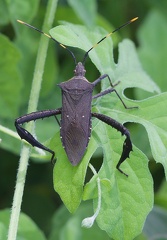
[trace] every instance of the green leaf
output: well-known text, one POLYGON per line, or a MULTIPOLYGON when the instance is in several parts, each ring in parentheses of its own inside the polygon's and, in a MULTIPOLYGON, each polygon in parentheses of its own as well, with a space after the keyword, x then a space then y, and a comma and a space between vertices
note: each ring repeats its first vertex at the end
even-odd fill
POLYGON ((8 13, 6 1, 2 0, 0 0, 0 17, 1 15, 0 20, 0 24, 3 25, 7 24, 9 21, 9 14, 8 13))
POLYGON ((151 10, 145 20, 139 29, 138 33, 139 45, 139 50, 138 50, 140 58, 144 67, 149 74, 160 87, 162 91, 166 91, 167 90, 166 79, 166 62, 167 48, 166 44, 167 40, 167 31, 166 24, 167 26, 167 21, 164 15, 160 12, 156 10, 151 10))
POLYGON ((53 138, 50 145, 52 149, 55 149, 56 157, 57 158, 56 163, 54 167, 53 180, 54 178, 54 188, 59 194, 62 200, 70 212, 75 212, 79 205, 82 199, 83 188, 87 167, 88 163, 93 153, 97 148, 97 144, 92 138, 89 144, 90 148, 87 149, 85 156, 80 164, 76 167, 72 166, 67 157, 61 143, 59 133, 58 133, 54 139, 53 138))
POLYGON ((96 12, 96 1, 94 0, 88 1, 90 0, 84 0, 80 1, 74 0, 68 0, 69 5, 73 8, 76 14, 83 22, 86 25, 90 27, 94 26, 95 22, 96 12))
POLYGON ((152 97, 142 101, 136 102, 138 109, 128 111, 130 110, 124 110, 120 111, 112 109, 109 113, 106 108, 106 107, 109 102, 109 98, 107 101, 107 96, 105 101, 102 100, 101 106, 97 108, 99 111, 112 117, 120 122, 124 123, 125 122, 133 122, 142 124, 145 128, 147 132, 151 148, 152 154, 156 162, 160 162, 164 167, 164 169, 166 177, 167 177, 167 152, 166 148, 167 142, 167 125, 166 127, 167 115, 166 105, 167 103, 167 93, 163 93, 158 95, 154 97, 152 97))
MULTIPOLYGON (((148 160, 137 148, 133 147, 134 152, 130 154, 130 159, 124 162, 121 166, 122 170, 128 174, 128 178, 122 175, 116 170, 116 166, 121 156, 124 137, 109 126, 94 118, 93 124, 91 140, 82 162, 76 167, 72 167, 69 163, 65 155, 60 152, 56 154, 59 159, 61 155, 61 162, 55 164, 54 179, 54 185, 68 209, 75 211, 81 199, 86 171, 87 166, 90 158, 98 146, 102 147, 104 156, 103 163, 98 175, 101 180, 102 191, 102 204, 100 213, 97 219, 98 225, 108 233, 110 237, 114 237, 114 239, 132 239, 141 232, 146 217, 153 205, 153 185, 151 176, 148 169, 148 160), (78 196, 76 192, 79 187, 78 196), (59 189, 56 186, 58 181, 59 189), (134 227, 129 229, 129 225, 134 227), (77 203, 74 204, 77 198, 77 203)), ((130 40, 125 40, 119 44, 119 53, 118 64, 114 64, 112 39, 108 38, 96 48, 90 52, 89 56, 101 74, 108 74, 113 83, 121 82, 116 88, 119 94, 127 106, 138 106, 138 109, 125 109, 118 97, 114 93, 98 98, 94 104, 93 111, 102 113, 116 120, 121 123, 130 122, 141 123, 147 130, 153 154, 156 160, 164 163, 166 158, 164 148, 166 141, 166 133, 161 130, 165 128, 166 119, 165 100, 165 95, 160 95, 141 101, 133 101, 124 96, 124 89, 133 87, 144 89, 149 92, 160 92, 159 88, 151 79, 142 68, 137 55, 134 44, 130 40), (165 158, 161 159, 163 155, 165 158)), ((83 27, 77 25, 67 24, 64 26, 60 26, 51 30, 51 35, 63 44, 80 48, 87 51, 106 34, 102 29, 96 27, 94 35, 83 27)), ((84 199, 89 199, 94 198, 94 204, 96 209, 97 203, 96 177, 93 177, 86 187, 83 195, 84 199)), ((108 79, 102 81, 102 90, 109 87, 108 79)), ((57 148, 59 145, 53 144, 57 148)))
POLYGON ((36 14, 38 8, 39 2, 39 0, 34 1, 32 0, 26 1, 14 0, 16 1, 8 0, 7 3, 8 10, 10 14, 10 18, 14 25, 16 26, 16 20, 18 19, 22 19, 22 20, 30 22, 32 19, 36 14))
POLYGON ((51 226, 51 233, 49 239, 50 240, 60 239, 63 240, 72 240, 76 239, 77 240, 94 239, 99 240, 103 239, 104 240, 108 240, 110 239, 106 233, 100 229, 99 228, 97 224, 95 223, 91 229, 82 228, 81 225, 81 221, 92 212, 92 205, 90 201, 81 204, 77 210, 76 213, 71 215, 64 206, 63 206, 57 210, 53 216, 51 226))
POLYGON ((6 238, 7 234, 7 230, 2 222, 1 224, 0 222, 0 240, 2 240, 6 238))
MULTIPOLYGON (((128 178, 122 175, 115 169, 116 159, 118 159, 117 146, 120 146, 121 140, 120 138, 116 139, 115 139, 105 144, 104 148, 105 154, 112 156, 113 160, 107 156, 104 157, 104 162, 99 174, 100 179, 103 179, 105 175, 105 177, 110 180, 111 186, 112 186, 110 191, 106 191, 106 187, 101 184, 102 190, 102 202, 100 212, 97 218, 97 222, 100 228, 106 231, 110 237, 121 240, 122 239, 134 239, 134 237, 141 233, 145 220, 146 216, 152 208, 153 200, 152 198, 153 194, 153 189, 152 187, 153 183, 149 171, 147 157, 138 150, 134 148, 134 152, 130 155, 130 159, 124 163, 123 162, 122 168, 125 172, 129 174, 128 178), (107 151, 108 148, 113 149, 110 155, 110 151, 107 151)), ((97 197, 94 200, 94 210, 97 206, 97 197)))
MULTIPOLYGON (((22 105, 27 104, 31 87, 35 62, 35 60, 40 40, 41 35, 35 31, 17 22, 17 27, 19 28, 20 34, 18 34, 17 39, 16 37, 15 43, 20 51, 22 56, 22 58, 20 62, 19 63, 21 73, 23 77, 22 79, 24 83, 22 91, 24 92, 24 97, 21 102, 20 104, 22 105)), ((43 82, 42 81, 41 95, 40 93, 41 99, 40 104, 45 107, 44 103, 46 102, 46 98, 42 103, 42 98, 46 97, 51 91, 55 85, 55 79, 57 76, 57 64, 55 64, 55 58, 54 45, 50 45, 48 48, 46 63, 44 71, 43 82)))
POLYGON ((156 96, 143 101, 141 101, 140 105, 138 115, 135 122, 141 123, 145 128, 148 134, 149 139, 151 148, 152 154, 156 162, 160 162, 163 165, 166 177, 167 177, 167 148, 166 150, 167 142, 167 128, 166 124, 167 118, 167 112, 166 108, 167 100, 167 93, 163 93, 156 96))
MULTIPOLYGON (((96 43, 103 37, 106 35, 106 31, 104 29, 97 27, 94 28, 94 32, 97 34, 92 34, 92 32, 87 30, 85 27, 79 25, 75 25, 68 23, 64 22, 65 25, 61 26, 59 26, 50 30, 50 34, 57 40, 63 44, 73 47, 83 49, 81 50, 87 51, 96 43)), ((89 55, 92 61, 96 66, 99 70, 103 71, 103 67, 110 65, 108 66, 110 66, 108 70, 108 71, 112 71, 112 68, 116 67, 113 58, 113 45, 111 40, 110 39, 106 39, 103 43, 99 44, 99 46, 93 51, 91 51, 89 55), (105 49, 108 49, 108 53, 104 57, 104 53, 105 49), (99 56, 100 54, 101 52, 101 56, 99 56)))
MULTIPOLYGON (((21 213, 19 221, 19 225, 18 230, 17 239, 32 240, 36 239, 41 240, 46 240, 45 236, 44 235, 34 222, 25 214, 21 213)), ((6 239, 7 234, 8 230, 10 216, 11 212, 9 209, 5 209, 0 211, 0 240, 2 240, 6 239)))
POLYGON ((0 52, 0 64, 1 68, 0 81, 0 109, 4 109, 1 112, 1 117, 9 117, 9 118, 14 115, 16 115, 20 99, 20 93, 22 85, 20 75, 18 69, 18 62, 20 58, 20 53, 17 49, 14 44, 10 42, 8 38, 2 35, 0 35, 0 47, 1 45, 0 52))
POLYGON ((142 89, 148 92, 155 93, 160 93, 160 89, 159 88, 153 81, 149 75, 143 70, 140 62, 138 58, 134 44, 128 40, 125 40, 119 44, 119 53, 118 64, 115 73, 115 77, 119 82, 120 80, 122 86, 121 89, 122 91, 127 88, 133 88, 133 87, 142 89))

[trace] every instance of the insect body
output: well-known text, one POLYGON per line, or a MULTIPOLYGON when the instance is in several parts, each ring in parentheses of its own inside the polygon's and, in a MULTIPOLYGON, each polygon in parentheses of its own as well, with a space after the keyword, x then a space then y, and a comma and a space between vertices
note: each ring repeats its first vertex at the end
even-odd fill
POLYGON ((88 82, 83 73, 85 72, 82 63, 78 63, 75 70, 75 76, 68 81, 60 84, 59 85, 62 90, 62 104, 61 125, 61 129, 60 133, 63 145, 70 161, 73 165, 77 165, 83 157, 84 153, 89 141, 91 132, 91 111, 92 93, 94 87, 92 83, 88 82))
POLYGON ((63 45, 49 35, 46 34, 32 26, 19 20, 19 22, 28 26, 42 33, 56 42, 61 46, 66 49, 70 52, 75 62, 76 66, 74 72, 74 77, 67 81, 63 82, 58 85, 62 91, 62 107, 58 109, 52 110, 46 110, 30 113, 16 119, 15 124, 16 129, 21 138, 24 139, 32 145, 47 151, 52 154, 51 160, 54 160, 55 152, 45 146, 39 142, 26 130, 21 126, 23 123, 52 116, 56 117, 56 116, 61 114, 60 131, 60 135, 62 142, 64 148, 68 157, 68 158, 72 165, 77 165, 81 160, 84 154, 90 138, 91 132, 91 118, 95 117, 100 120, 121 132, 126 138, 123 145, 123 149, 121 157, 116 167, 120 172, 126 175, 120 168, 121 163, 126 160, 129 156, 130 151, 132 151, 132 145, 129 132, 124 126, 115 120, 109 117, 99 113, 91 113, 91 103, 93 99, 100 97, 112 92, 115 92, 125 108, 128 108, 123 101, 119 95, 114 87, 119 83, 112 85, 111 80, 107 74, 102 75, 98 79, 91 83, 85 77, 85 68, 84 66, 86 57, 87 57, 89 52, 94 48, 103 40, 119 29, 132 22, 138 18, 134 18, 120 27, 115 30, 111 33, 107 35, 96 44, 90 49, 86 53, 84 57, 83 62, 76 63, 75 57, 73 53, 63 45), (94 87, 105 78, 108 78, 111 87, 92 97, 94 87))

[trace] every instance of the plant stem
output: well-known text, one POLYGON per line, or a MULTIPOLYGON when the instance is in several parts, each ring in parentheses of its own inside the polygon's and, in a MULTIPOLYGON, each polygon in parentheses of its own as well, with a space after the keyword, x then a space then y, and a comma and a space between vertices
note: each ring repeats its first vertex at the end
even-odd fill
MULTIPOLYGON (((88 228, 92 227, 92 226, 100 211, 101 207, 101 190, 100 179, 101 178, 97 177, 97 184, 98 196, 97 207, 95 213, 94 212, 93 216, 85 218, 84 220, 83 218, 82 225, 82 226, 88 228)), ((94 175, 97 175, 97 173, 94 167, 89 163, 89 166, 92 171, 94 175)))
MULTIPOLYGON (((30 147, 24 144, 21 151, 18 171, 17 175, 16 184, 14 195, 12 208, 8 234, 8 240, 15 240, 17 236, 17 232, 20 212, 21 208, 22 199, 24 188, 27 170, 28 166, 28 162, 30 154, 30 147)), ((37 106, 41 87, 44 68, 47 51, 49 38, 48 40, 45 36, 41 36, 37 57, 35 69, 32 84, 28 108, 28 112, 31 112, 36 111, 37 106)), ((51 28, 54 18, 58 0, 49 0, 47 8, 43 26, 43 30, 47 29, 47 30, 51 28)), ((28 124, 27 123, 27 127, 28 131, 32 132, 34 127, 34 122, 32 122, 28 124)))
POLYGON ((10 129, 5 127, 1 125, 0 126, 0 131, 13 137, 14 138, 21 140, 20 139, 18 135, 15 131, 11 130, 10 129))

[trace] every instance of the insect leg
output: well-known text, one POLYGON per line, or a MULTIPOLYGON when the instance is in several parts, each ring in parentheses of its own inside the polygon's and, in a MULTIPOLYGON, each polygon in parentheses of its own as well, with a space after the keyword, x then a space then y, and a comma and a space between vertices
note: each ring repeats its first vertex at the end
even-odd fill
POLYGON ((46 151, 50 152, 52 155, 51 161, 53 162, 55 154, 52 150, 43 145, 34 138, 31 133, 30 133, 25 129, 22 127, 20 126, 23 124, 27 122, 34 121, 38 119, 42 119, 48 117, 55 116, 59 114, 61 114, 61 108, 54 110, 47 110, 35 112, 30 113, 20 117, 15 120, 15 126, 18 133, 22 140, 23 139, 24 139, 33 146, 37 147, 46 151))
POLYGON ((93 96, 92 99, 96 99, 97 98, 105 95, 114 91, 116 90, 113 88, 109 88, 111 89, 107 89, 93 96))
POLYGON ((60 122, 56 115, 54 116, 59 126, 60 126, 60 122))
POLYGON ((94 86, 95 86, 104 79, 107 78, 108 78, 109 82, 111 86, 112 87, 116 87, 114 86, 118 85, 119 82, 114 85, 113 85, 111 80, 108 74, 105 74, 101 76, 92 83, 94 86))
POLYGON ((105 74, 101 76, 92 83, 94 86, 95 86, 104 79, 107 78, 108 78, 109 82, 110 82, 111 88, 109 89, 107 89, 98 94, 94 95, 93 98, 94 99, 105 95, 112 92, 115 92, 118 98, 119 98, 125 109, 128 109, 139 108, 135 106, 136 107, 127 107, 123 100, 114 87, 118 85, 120 82, 119 82, 114 85, 113 85, 109 76, 110 75, 105 74))
POLYGON ((97 118, 102 121, 114 128, 121 132, 123 136, 124 134, 126 137, 125 141, 124 141, 122 154, 119 160, 119 161, 116 166, 117 169, 126 176, 128 176, 127 174, 123 172, 120 168, 120 165, 127 159, 125 158, 129 158, 129 155, 132 150, 132 145, 130 137, 130 133, 129 133, 128 129, 127 129, 121 124, 115 120, 105 115, 97 113, 92 113, 92 116, 97 118))

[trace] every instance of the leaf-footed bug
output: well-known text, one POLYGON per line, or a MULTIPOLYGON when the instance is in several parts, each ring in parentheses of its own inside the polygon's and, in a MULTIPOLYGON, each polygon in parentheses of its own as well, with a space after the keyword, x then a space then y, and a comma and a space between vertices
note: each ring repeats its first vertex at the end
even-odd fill
POLYGON ((115 120, 105 115, 98 113, 91 112, 91 107, 92 99, 100 97, 112 92, 115 92, 125 108, 128 109, 124 102, 117 92, 114 87, 119 83, 113 85, 109 76, 105 74, 101 76, 92 83, 88 81, 85 77, 85 73, 86 71, 84 65, 90 51, 94 49, 101 42, 115 32, 138 19, 138 17, 136 17, 117 28, 113 31, 105 36, 88 50, 85 54, 82 62, 77 62, 73 52, 64 45, 60 43, 55 39, 51 36, 36 28, 22 21, 18 20, 18 22, 27 26, 43 34, 57 43, 62 47, 67 50, 68 50, 74 60, 75 64, 74 77, 65 82, 63 82, 58 85, 62 91, 62 107, 57 109, 51 110, 46 110, 34 112, 25 115, 20 117, 15 120, 15 126, 18 133, 20 137, 28 142, 33 146, 37 147, 46 151, 50 152, 52 155, 51 161, 53 161, 55 155, 54 151, 45 146, 38 141, 31 134, 20 125, 33 120, 42 119, 47 117, 56 116, 61 114, 60 129, 60 135, 62 143, 68 158, 72 165, 77 165, 81 160, 84 154, 90 138, 91 132, 91 117, 95 117, 105 123, 116 129, 126 136, 123 146, 123 150, 120 158, 118 163, 116 167, 119 171, 127 176, 120 168, 121 163, 127 159, 132 149, 132 145, 129 132, 124 126, 115 120), (93 90, 95 86, 105 78, 108 78, 111 88, 105 90, 100 93, 93 96, 93 90))

